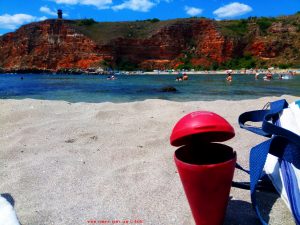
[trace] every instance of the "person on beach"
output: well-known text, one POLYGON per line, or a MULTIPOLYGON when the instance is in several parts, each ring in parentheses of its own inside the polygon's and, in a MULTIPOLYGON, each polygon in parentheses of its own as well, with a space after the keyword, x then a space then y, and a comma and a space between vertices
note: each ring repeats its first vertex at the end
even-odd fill
POLYGON ((176 80, 174 81, 182 81, 184 79, 180 76, 176 77, 176 80))
POLYGON ((290 71, 289 72, 289 73, 291 76, 295 76, 296 74, 296 72, 290 71))
POLYGON ((183 75, 183 79, 182 77, 183 80, 188 80, 188 76, 185 72, 183 75))
POLYGON ((260 74, 258 69, 255 69, 255 80, 258 80, 259 78, 259 76, 260 74))
POLYGON ((268 70, 267 74, 266 75, 266 79, 269 80, 273 79, 273 77, 272 73, 268 70))
POLYGON ((258 80, 259 76, 259 74, 260 73, 256 72, 255 77, 256 80, 258 80))
POLYGON ((232 73, 231 75, 232 71, 233 70, 228 70, 227 72, 227 76, 226 81, 231 82, 232 82, 232 73))
POLYGON ((113 80, 118 79, 113 75, 108 77, 107 76, 107 80, 113 80))

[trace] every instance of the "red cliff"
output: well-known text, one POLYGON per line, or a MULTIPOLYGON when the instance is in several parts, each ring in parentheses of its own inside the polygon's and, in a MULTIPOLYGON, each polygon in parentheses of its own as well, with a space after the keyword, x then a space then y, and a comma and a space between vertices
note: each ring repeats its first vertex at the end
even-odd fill
POLYGON ((99 48, 92 40, 77 32, 66 24, 61 20, 48 20, 43 22, 30 24, 22 27, 15 32, 3 36, 0 40, 0 67, 7 69, 25 69, 29 68, 34 69, 41 69, 56 70, 62 68, 88 68, 94 63, 98 62, 103 59, 103 55, 98 54, 99 48))
MULTIPOLYGON (((0 68, 7 70, 19 70, 30 69, 55 71, 66 68, 79 68, 84 69, 92 67, 115 66, 126 64, 131 64, 143 69, 170 69, 182 64, 189 64, 193 66, 208 67, 213 64, 221 64, 250 53, 257 60, 262 60, 266 62, 291 62, 296 63, 300 62, 297 50, 299 33, 296 25, 291 24, 285 25, 281 22, 273 22, 264 30, 267 34, 262 33, 259 26, 250 21, 245 27, 243 22, 233 26, 230 22, 214 21, 206 19, 183 19, 156 23, 150 22, 97 23, 85 26, 78 25, 78 21, 58 20, 48 20, 23 26, 14 33, 9 33, 0 37, 0 68), (248 28, 240 31, 244 27, 248 28)), ((300 20, 296 16, 296 21, 300 20)))

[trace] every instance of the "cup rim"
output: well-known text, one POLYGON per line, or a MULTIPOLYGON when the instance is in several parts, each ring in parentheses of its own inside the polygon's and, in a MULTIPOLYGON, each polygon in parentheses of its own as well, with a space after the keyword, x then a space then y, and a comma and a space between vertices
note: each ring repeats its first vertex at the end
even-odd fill
POLYGON ((221 162, 210 164, 199 164, 189 163, 179 159, 175 154, 184 148, 188 146, 183 146, 177 149, 174 153, 174 159, 176 163, 176 164, 180 164, 187 167, 213 167, 217 165, 221 166, 222 165, 229 164, 234 161, 236 162, 237 160, 237 155, 236 151, 235 151, 229 146, 223 144, 215 143, 210 143, 208 144, 213 144, 221 146, 225 146, 231 149, 232 149, 232 157, 229 159, 221 162))

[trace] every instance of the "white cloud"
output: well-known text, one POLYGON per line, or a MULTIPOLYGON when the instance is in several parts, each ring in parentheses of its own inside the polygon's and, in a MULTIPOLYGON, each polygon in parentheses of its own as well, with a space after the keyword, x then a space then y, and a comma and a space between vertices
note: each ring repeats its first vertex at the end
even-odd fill
POLYGON ((45 16, 38 18, 39 21, 42 21, 47 19, 49 19, 45 16))
POLYGON ((38 21, 48 19, 45 17, 40 17, 40 18, 26 14, 17 14, 13 15, 5 14, 4 15, 0 15, 0 28, 4 29, 8 29, 13 30, 20 26, 21 25, 35 21, 38 21))
POLYGON ((174 0, 155 0, 155 1, 157 4, 161 2, 162 1, 168 3, 172 2, 174 0))
MULTIPOLYGON (((40 6, 40 12, 42 12, 52 16, 57 16, 57 12, 56 10, 52 10, 46 6, 42 6, 41 8, 40 6)), ((68 17, 69 16, 68 14, 64 12, 64 14, 63 12, 64 17, 68 17)), ((42 18, 44 18, 43 16, 42 18)))
POLYGON ((79 1, 77 0, 53 0, 58 4, 67 4, 74 5, 79 3, 79 1))
POLYGON ((252 11, 252 8, 249 6, 248 5, 236 2, 234 2, 219 8, 212 13, 217 16, 219 18, 230 18, 243 15, 247 13, 252 11))
POLYGON ((195 16, 200 14, 204 11, 202 9, 194 7, 185 6, 185 8, 184 8, 187 14, 191 16, 195 16))
POLYGON ((57 12, 56 11, 52 11, 51 9, 46 6, 42 6, 41 8, 40 6, 40 12, 41 12, 45 13, 49 15, 56 16, 57 14, 57 12))
POLYGON ((78 4, 85 5, 90 5, 95 6, 100 9, 104 9, 109 8, 109 7, 112 3, 112 0, 52 0, 58 4, 76 5, 78 4))
POLYGON ((76 5, 80 4, 81 5, 88 5, 95 6, 99 9, 106 9, 110 8, 116 11, 125 9, 129 9, 135 11, 147 12, 156 5, 163 1, 169 3, 173 1, 174 0, 123 0, 123 3, 116 5, 112 6, 113 2, 113 0, 50 0, 56 2, 57 4, 76 5))
POLYGON ((112 9, 116 11, 118 10, 129 9, 135 11, 147 12, 156 5, 156 4, 149 0, 129 0, 122 3, 123 4, 113 6, 112 9))
POLYGON ((13 15, 5 14, 0 16, 0 28, 8 29, 12 29, 12 30, 17 28, 17 26, 22 25, 22 24, 31 22, 35 20, 35 17, 30 15, 24 14, 17 14, 13 15))

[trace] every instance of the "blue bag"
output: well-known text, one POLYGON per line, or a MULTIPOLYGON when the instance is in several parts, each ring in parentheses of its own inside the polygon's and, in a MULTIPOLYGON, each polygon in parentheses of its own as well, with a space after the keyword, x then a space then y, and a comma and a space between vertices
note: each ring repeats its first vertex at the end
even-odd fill
POLYGON ((266 109, 247 112, 240 115, 239 120, 240 127, 260 135, 271 138, 266 141, 252 148, 250 154, 250 188, 252 205, 256 213, 262 224, 266 225, 267 223, 263 219, 258 208, 256 198, 256 191, 263 176, 265 174, 269 177, 273 185, 284 201, 290 210, 297 225, 300 225, 300 135, 300 101, 289 104, 284 100, 269 103, 270 108, 266 109), (256 127, 249 125, 245 125, 247 121, 263 123, 261 127, 256 127))

